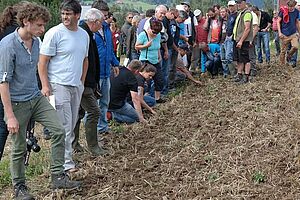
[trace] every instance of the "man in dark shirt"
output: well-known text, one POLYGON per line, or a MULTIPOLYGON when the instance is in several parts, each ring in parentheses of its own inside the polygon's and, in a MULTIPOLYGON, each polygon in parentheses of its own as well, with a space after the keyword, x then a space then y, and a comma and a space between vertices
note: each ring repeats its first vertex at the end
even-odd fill
POLYGON ((111 100, 109 104, 108 115, 113 119, 120 123, 125 122, 125 123, 144 122, 145 120, 142 113, 141 105, 138 94, 138 83, 135 74, 142 66, 141 62, 137 60, 132 60, 128 65, 128 67, 121 67, 118 76, 111 78, 111 88, 110 92, 111 100), (127 101, 127 97, 129 93, 131 97, 134 107, 132 107, 127 101))
POLYGON ((261 11, 257 8, 259 7, 254 6, 252 10, 253 10, 260 20, 259 29, 258 33, 257 34, 257 51, 258 61, 259 63, 263 63, 262 52, 262 46, 263 46, 266 57, 266 63, 268 63, 269 65, 270 59, 270 49, 269 45, 270 41, 270 31, 269 33, 272 24, 272 20, 270 16, 267 12, 261 11))

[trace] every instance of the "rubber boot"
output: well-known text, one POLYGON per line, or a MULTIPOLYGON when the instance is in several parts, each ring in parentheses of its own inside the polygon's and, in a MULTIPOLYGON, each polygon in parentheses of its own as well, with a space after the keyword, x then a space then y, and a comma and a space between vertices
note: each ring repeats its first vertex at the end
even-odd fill
POLYGON ((79 119, 76 124, 75 128, 74 129, 74 135, 75 135, 74 139, 72 143, 72 145, 74 152, 82 152, 84 151, 83 147, 79 144, 79 132, 81 119, 79 119))
POLYGON ((89 132, 91 133, 86 132, 86 139, 89 152, 90 151, 93 156, 101 156, 106 155, 108 154, 107 150, 106 150, 99 146, 98 142, 97 133, 98 132, 89 132))

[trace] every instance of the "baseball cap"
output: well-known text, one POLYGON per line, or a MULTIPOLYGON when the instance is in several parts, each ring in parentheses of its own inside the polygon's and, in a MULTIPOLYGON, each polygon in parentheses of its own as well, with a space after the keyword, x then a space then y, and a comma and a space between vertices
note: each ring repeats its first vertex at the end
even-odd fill
POLYGON ((188 2, 181 2, 181 5, 188 5, 186 6, 190 7, 190 3, 188 2))
POLYGON ((186 50, 184 51, 189 51, 189 48, 187 44, 183 43, 182 45, 181 43, 178 47, 181 49, 186 50))
POLYGON ((194 11, 194 14, 196 17, 200 15, 201 15, 202 11, 201 13, 201 10, 197 9, 194 11))
POLYGON ((185 11, 184 6, 185 5, 176 5, 176 9, 179 11, 185 11))
POLYGON ((232 6, 236 5, 236 4, 235 0, 232 0, 228 1, 227 7, 228 6, 232 6))

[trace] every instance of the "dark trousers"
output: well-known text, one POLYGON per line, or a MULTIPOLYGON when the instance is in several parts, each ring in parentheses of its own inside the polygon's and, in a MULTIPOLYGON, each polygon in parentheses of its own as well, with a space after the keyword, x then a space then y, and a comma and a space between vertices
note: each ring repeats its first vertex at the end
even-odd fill
POLYGON ((0 160, 1 160, 4 150, 5 145, 7 138, 7 137, 9 133, 7 129, 6 124, 4 120, 4 109, 1 99, 0 100, 0 160))

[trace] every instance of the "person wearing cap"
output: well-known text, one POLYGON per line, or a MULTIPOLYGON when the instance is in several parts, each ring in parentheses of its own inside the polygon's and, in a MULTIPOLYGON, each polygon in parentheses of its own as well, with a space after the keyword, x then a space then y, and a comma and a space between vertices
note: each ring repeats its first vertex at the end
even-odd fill
POLYGON ((194 12, 194 14, 198 22, 198 24, 196 27, 196 37, 195 44, 193 48, 191 67, 197 69, 197 66, 201 65, 201 73, 205 73, 206 69, 205 68, 205 57, 202 51, 199 46, 200 43, 207 43, 208 32, 207 29, 204 28, 204 24, 206 23, 206 17, 202 15, 202 14, 201 10, 197 9, 194 12), (199 63, 200 57, 201 55, 201 64, 199 63))
POLYGON ((236 74, 236 69, 233 63, 233 30, 236 18, 238 14, 237 9, 236 2, 233 0, 229 0, 227 6, 229 12, 226 29, 226 37, 224 42, 225 54, 225 60, 223 60, 227 63, 229 71, 232 76, 236 74))
POLYGON ((287 3, 287 9, 283 8, 285 7, 280 8, 280 12, 279 12, 277 24, 278 26, 278 34, 281 41, 282 47, 281 45, 280 59, 280 63, 284 65, 286 58, 288 62, 289 62, 294 54, 294 53, 298 51, 299 41, 298 43, 297 29, 299 34, 300 30, 299 21, 299 12, 295 7, 297 3, 295 0, 289 0, 287 3), (288 51, 287 56, 286 54, 289 43, 291 43, 292 48, 288 51))
POLYGON ((238 74, 235 79, 236 82, 245 83, 249 82, 250 69, 251 67, 250 63, 249 50, 250 44, 253 40, 253 21, 252 23, 253 18, 250 10, 247 9, 246 1, 244 0, 238 0, 237 2, 239 11, 240 11, 235 22, 233 32, 235 44, 234 45, 234 60, 237 61, 237 70, 238 74), (243 79, 243 70, 245 75, 243 79))

